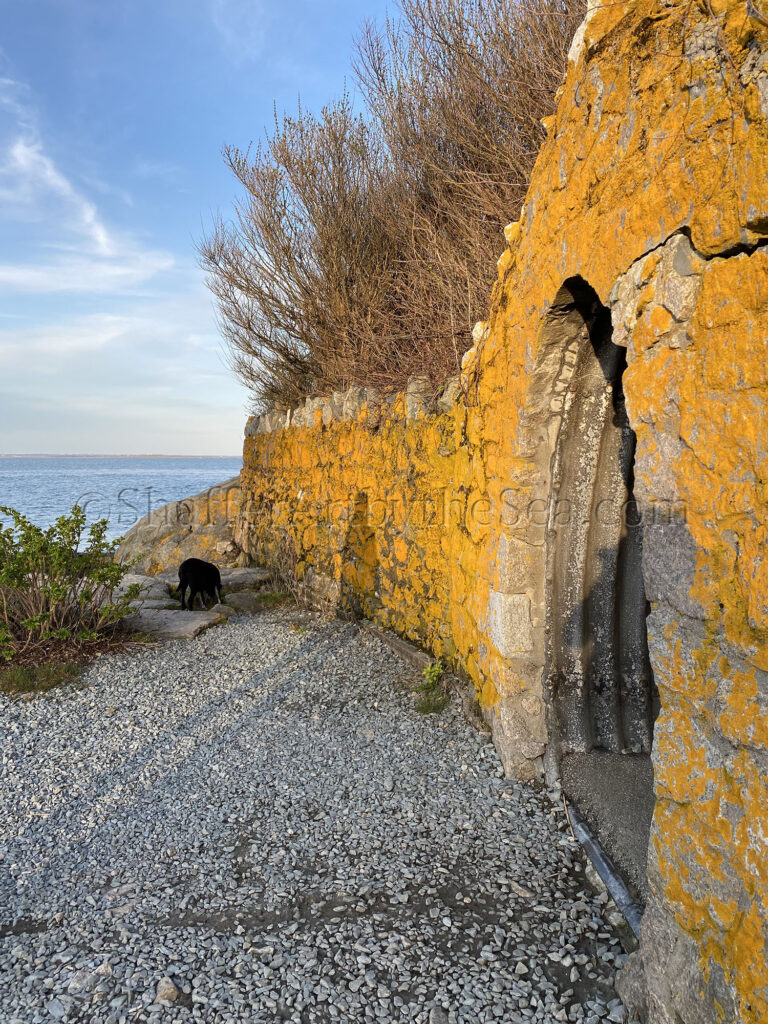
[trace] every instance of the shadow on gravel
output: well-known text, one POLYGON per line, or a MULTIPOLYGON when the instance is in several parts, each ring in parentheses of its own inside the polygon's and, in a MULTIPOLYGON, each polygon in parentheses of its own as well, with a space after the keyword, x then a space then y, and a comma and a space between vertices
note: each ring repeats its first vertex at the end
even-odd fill
MULTIPOLYGON (((87 786, 59 804, 47 819, 46 829, 54 833, 71 831, 73 809, 105 798, 118 782, 139 780, 148 763, 165 767, 149 788, 142 788, 133 801, 120 803, 119 807, 111 808, 100 828, 89 831, 88 842, 95 842, 101 833, 112 834, 114 817, 129 818, 130 812, 148 799, 152 792, 162 788, 166 776, 183 774, 196 760, 200 765, 198 776, 206 778, 207 748, 192 747, 188 755, 169 766, 163 754, 175 741, 193 738, 202 725, 208 730, 220 720, 225 726, 219 735, 219 741, 236 746, 239 733, 254 714, 253 700, 259 701, 261 715, 279 714, 285 710, 285 695, 306 677, 306 669, 310 664, 339 652, 357 630, 351 624, 324 636, 321 629, 296 635, 297 642, 245 681, 233 681, 231 688, 222 690, 205 702, 194 712, 162 730, 149 742, 135 750, 131 757, 92 775, 87 786), (279 685, 270 687, 270 681, 292 662, 296 663, 290 673, 280 679, 279 685), (233 722, 231 717, 237 712, 239 717, 233 722)), ((0 921, 0 937, 5 934, 38 934, 48 931, 49 922, 34 918, 23 918, 13 923, 0 921)), ((28 885, 40 886, 51 861, 43 860, 38 866, 28 873, 28 885)), ((73 874, 82 869, 80 838, 73 834, 70 847, 75 859, 73 874)), ((210 668, 211 654, 204 652, 205 641, 196 639, 182 643, 201 645, 200 656, 210 668)), ((7 840, 9 860, 13 860, 13 837, 7 840)), ((136 657, 151 658, 152 652, 140 651, 136 657)), ((108 916, 113 912, 108 906, 103 908, 108 916)), ((103 667, 109 662, 104 658, 99 667, 103 667)), ((270 724, 281 724, 279 718, 270 724)), ((59 847, 53 856, 60 856, 59 847)))
MULTIPOLYGON (((151 738, 129 737, 140 745, 114 767, 86 759, 71 778, 82 783, 41 827, 40 838, 57 841, 26 879, 42 913, 66 920, 51 929, 42 969, 56 973, 57 999, 67 999, 67 969, 50 964, 65 942, 77 943, 81 958, 94 960, 94 948, 127 966, 105 985, 102 1008, 87 1020, 107 1021, 113 994, 142 1021, 160 977, 171 972, 180 990, 176 1007, 192 1008, 201 1020, 326 1024, 331 1004, 343 1020, 401 1019, 428 1021, 431 1004, 456 1006, 460 1024, 525 1020, 535 1006, 537 1022, 570 1020, 571 1004, 595 1001, 610 1002, 617 945, 598 913, 561 811, 528 787, 503 780, 493 748, 469 730, 455 705, 441 719, 419 717, 408 698, 390 685, 404 667, 354 626, 335 623, 303 633, 277 631, 261 638, 264 663, 237 675, 255 634, 241 634, 225 667, 230 642, 220 630, 222 675, 209 663, 189 706, 179 680, 210 654, 204 641, 187 641, 165 662, 174 669, 170 686, 157 686, 158 715, 151 738), (210 1015, 216 999, 224 1016, 210 1015)), ((150 653, 127 678, 120 714, 130 715, 130 685, 153 665, 150 653)), ((143 681, 135 706, 152 711, 153 686, 143 681)), ((24 920, 13 926, 30 934, 46 930, 49 922, 24 920)), ((100 746, 101 752, 119 751, 119 729, 100 746)), ((89 727, 98 724, 100 707, 90 706, 89 727)), ((31 938, 25 945, 36 956, 40 940, 31 938)))

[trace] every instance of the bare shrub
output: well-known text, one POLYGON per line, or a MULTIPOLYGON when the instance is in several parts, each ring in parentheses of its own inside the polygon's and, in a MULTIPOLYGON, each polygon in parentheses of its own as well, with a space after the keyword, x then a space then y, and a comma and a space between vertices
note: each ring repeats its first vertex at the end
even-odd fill
POLYGON ((200 247, 201 260, 218 303, 220 323, 234 370, 268 405, 284 406, 310 393, 348 387, 380 337, 388 333, 387 317, 392 273, 390 246, 386 225, 380 220, 381 157, 376 140, 364 118, 353 113, 350 97, 345 96, 316 117, 307 113, 275 120, 275 131, 251 153, 228 147, 224 158, 246 193, 237 203, 234 222, 219 221, 200 247))
POLYGON ((503 226, 518 215, 544 133, 540 120, 553 110, 555 93, 563 77, 570 40, 584 13, 585 3, 568 4, 552 0, 400 0, 401 18, 378 29, 368 22, 358 40, 356 70, 375 123, 379 126, 394 172, 387 200, 393 224, 401 227, 398 249, 405 255, 404 272, 397 279, 398 304, 405 310, 412 332, 429 352, 424 369, 435 379, 457 371, 462 353, 470 346, 473 324, 485 315, 503 241, 503 226))
POLYGON ((336 587, 330 578, 317 575, 312 569, 300 573, 296 543, 290 532, 281 532, 269 547, 265 555, 265 563, 271 574, 273 584, 280 594, 289 596, 297 608, 303 611, 311 610, 320 614, 323 619, 330 619, 336 617, 338 610, 338 596, 336 587))
POLYGON ((287 533, 278 534, 276 541, 270 548, 266 558, 266 566, 269 570, 273 581, 279 592, 289 595, 298 608, 305 607, 303 590, 298 575, 297 568, 298 562, 295 543, 293 537, 287 533))
POLYGON ((459 368, 475 322, 486 313, 505 223, 517 217, 543 135, 540 119, 551 112, 565 66, 568 44, 584 12, 584 0, 566 6, 563 0, 400 0, 400 16, 380 28, 367 23, 357 43, 356 76, 368 106, 367 116, 357 115, 347 94, 316 117, 306 113, 275 120, 275 130, 252 152, 226 148, 225 159, 244 191, 230 223, 220 218, 200 247, 201 261, 218 304, 221 328, 235 372, 249 385, 262 405, 284 407, 308 395, 343 390, 354 383, 386 390, 403 387, 411 374, 427 375, 436 386, 459 368))

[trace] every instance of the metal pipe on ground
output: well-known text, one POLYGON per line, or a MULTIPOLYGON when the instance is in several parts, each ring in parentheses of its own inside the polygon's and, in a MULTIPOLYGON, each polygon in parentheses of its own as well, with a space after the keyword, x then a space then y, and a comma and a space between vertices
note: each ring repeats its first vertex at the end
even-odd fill
POLYGON ((616 869, 612 861, 579 813, 573 805, 566 802, 568 814, 574 835, 582 846, 606 887, 609 893, 635 935, 639 940, 642 911, 632 898, 626 885, 616 869))

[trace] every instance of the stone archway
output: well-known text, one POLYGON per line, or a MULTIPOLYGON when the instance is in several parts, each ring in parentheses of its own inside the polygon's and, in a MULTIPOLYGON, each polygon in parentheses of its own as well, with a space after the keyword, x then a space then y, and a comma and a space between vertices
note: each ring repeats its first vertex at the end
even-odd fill
POLYGON ((550 516, 547 540, 546 627, 545 681, 549 710, 550 759, 556 762, 566 795, 577 804, 642 899, 646 891, 645 861, 653 807, 653 783, 650 753, 658 700, 648 653, 646 626, 647 605, 642 574, 642 523, 633 494, 635 439, 627 414, 622 384, 627 350, 613 343, 610 313, 583 278, 570 278, 560 289, 545 320, 543 345, 564 352, 554 393, 559 395, 558 428, 548 433, 554 444, 549 460, 550 516))

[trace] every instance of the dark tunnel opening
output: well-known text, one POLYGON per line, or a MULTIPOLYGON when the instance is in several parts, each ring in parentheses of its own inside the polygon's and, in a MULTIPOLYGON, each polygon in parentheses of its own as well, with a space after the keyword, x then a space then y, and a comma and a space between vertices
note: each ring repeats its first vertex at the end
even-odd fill
POLYGON ((551 741, 565 792, 593 828, 641 901, 645 901, 647 848, 653 807, 653 778, 650 756, 658 699, 649 657, 646 627, 647 606, 642 575, 642 521, 634 494, 635 437, 627 414, 622 378, 627 362, 627 351, 613 343, 610 313, 587 282, 573 277, 564 284, 550 309, 546 330, 575 345, 575 361, 569 380, 552 464, 553 506, 557 511, 550 524, 548 560, 548 634, 547 673, 551 741))

